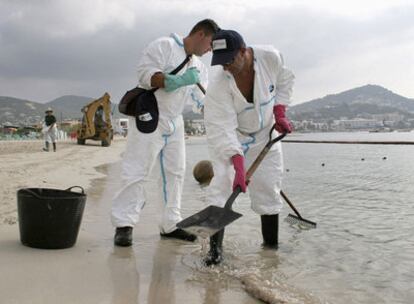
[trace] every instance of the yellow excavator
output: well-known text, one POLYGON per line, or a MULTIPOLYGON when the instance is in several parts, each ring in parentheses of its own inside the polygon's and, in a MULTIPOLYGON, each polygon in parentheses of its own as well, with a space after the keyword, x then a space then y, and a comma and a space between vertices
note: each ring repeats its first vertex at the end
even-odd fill
POLYGON ((102 97, 98 99, 93 101, 87 105, 82 108, 83 115, 82 122, 77 132, 77 143, 84 146, 86 139, 96 140, 101 141, 101 145, 104 147, 109 147, 113 138, 113 129, 111 119, 111 108, 110 95, 106 92, 102 97))

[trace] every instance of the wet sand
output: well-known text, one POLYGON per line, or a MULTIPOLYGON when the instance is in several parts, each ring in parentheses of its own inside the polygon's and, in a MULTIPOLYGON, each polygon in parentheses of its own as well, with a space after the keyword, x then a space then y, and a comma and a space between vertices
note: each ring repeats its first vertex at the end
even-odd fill
POLYGON ((5 304, 24 303, 89 303, 239 303, 261 303, 246 293, 240 280, 219 276, 213 280, 208 272, 199 272, 200 264, 200 243, 190 243, 172 240, 161 240, 157 228, 158 208, 157 204, 147 204, 141 219, 134 232, 134 246, 129 248, 117 248, 113 246, 113 230, 109 217, 111 198, 118 184, 117 178, 120 168, 119 158, 125 144, 125 140, 117 140, 109 149, 92 145, 78 146, 73 143, 58 143, 58 152, 39 153, 41 142, 29 143, 10 143, 8 148, 3 147, 1 154, 2 162, 1 168, 2 192, 0 236, 0 302, 5 304), (73 185, 80 185, 85 188, 88 196, 83 219, 77 242, 73 248, 54 250, 37 249, 24 246, 20 243, 18 225, 16 221, 16 190, 23 187, 46 187, 64 189, 73 185), (112 163, 99 167, 96 171, 94 167, 108 162, 112 163))

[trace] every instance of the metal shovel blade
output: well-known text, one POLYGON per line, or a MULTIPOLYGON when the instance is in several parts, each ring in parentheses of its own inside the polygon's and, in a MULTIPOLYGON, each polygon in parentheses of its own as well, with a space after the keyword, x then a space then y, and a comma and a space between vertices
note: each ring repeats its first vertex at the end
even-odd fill
MULTIPOLYGON (((242 191, 241 187, 237 186, 227 200, 224 207, 210 206, 178 223, 176 226, 188 232, 201 237, 204 238, 211 236, 226 226, 242 216, 242 214, 235 212, 231 209, 232 205, 236 198, 242 191)), ((246 174, 246 181, 249 181, 252 175, 273 145, 284 137, 286 133, 280 135, 274 139, 272 139, 272 135, 275 125, 269 130, 269 140, 248 170, 246 174)))
POLYGON ((206 238, 211 236, 226 226, 242 216, 242 214, 235 212, 229 208, 225 208, 214 206, 210 206, 197 213, 179 222, 176 226, 188 232, 196 235, 202 238, 206 238))

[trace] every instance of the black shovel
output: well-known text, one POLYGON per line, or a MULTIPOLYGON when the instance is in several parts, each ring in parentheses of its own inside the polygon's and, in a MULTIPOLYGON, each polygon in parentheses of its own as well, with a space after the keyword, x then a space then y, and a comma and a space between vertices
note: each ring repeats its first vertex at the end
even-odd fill
MULTIPOLYGON (((242 214, 236 212, 231 209, 233 203, 241 191, 241 187, 237 187, 230 196, 226 202, 224 208, 215 206, 210 206, 191 216, 177 223, 177 227, 183 229, 192 234, 205 238, 211 236, 226 226, 242 216, 242 214)), ((266 145, 246 173, 246 182, 248 182, 255 171, 270 149, 274 144, 283 138, 287 134, 282 134, 272 140, 272 133, 275 127, 274 125, 269 132, 269 140, 266 145)))

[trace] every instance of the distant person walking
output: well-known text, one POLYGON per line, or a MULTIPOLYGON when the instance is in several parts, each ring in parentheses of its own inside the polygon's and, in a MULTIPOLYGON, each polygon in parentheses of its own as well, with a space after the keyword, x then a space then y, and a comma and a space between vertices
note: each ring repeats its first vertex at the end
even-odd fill
POLYGON ((49 148, 50 142, 52 143, 53 147, 53 151, 56 152, 56 140, 57 132, 56 119, 51 108, 49 108, 45 111, 46 115, 43 124, 42 132, 44 133, 45 146, 42 151, 49 152, 49 148))

